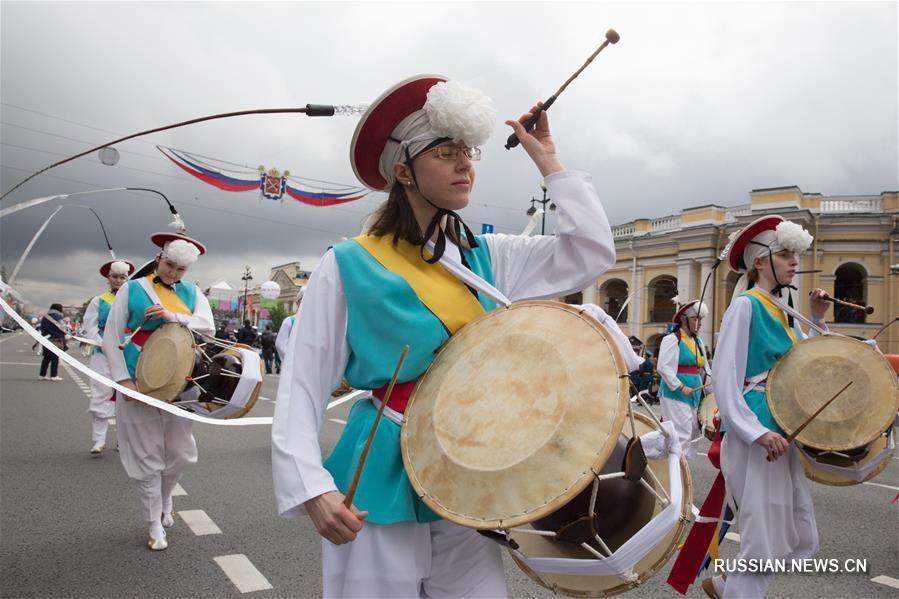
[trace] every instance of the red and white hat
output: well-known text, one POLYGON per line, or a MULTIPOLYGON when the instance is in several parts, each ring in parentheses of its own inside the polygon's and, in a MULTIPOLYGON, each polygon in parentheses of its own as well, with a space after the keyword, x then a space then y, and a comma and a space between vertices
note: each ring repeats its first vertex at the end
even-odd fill
POLYGON ((760 234, 766 231, 774 231, 779 223, 784 222, 783 217, 776 215, 772 215, 759 218, 749 224, 740 231, 733 240, 728 255, 728 261, 732 270, 742 273, 747 271, 749 266, 744 259, 744 252, 751 241, 760 234))
POLYGON ((479 91, 440 75, 426 74, 412 77, 394 85, 373 102, 362 116, 353 136, 350 149, 350 161, 357 178, 368 188, 377 191, 387 191, 394 184, 393 163, 406 161, 407 155, 413 157, 439 139, 459 140, 469 146, 477 146, 486 142, 495 124, 496 116, 491 100, 479 91))
POLYGON ((778 215, 769 215, 757 219, 742 229, 734 238, 729 248, 728 259, 730 267, 736 272, 743 273, 749 270, 755 258, 761 256, 786 250, 798 254, 804 253, 812 243, 813 237, 800 225, 786 220, 778 215))
POLYGON ((706 318, 708 315, 708 307, 697 299, 687 302, 679 307, 672 319, 672 322, 676 324, 680 322, 681 317, 685 316, 689 317, 696 316, 700 318, 706 318))
POLYGON ((114 259, 103 264, 99 271, 102 277, 108 277, 111 271, 115 272, 119 274, 123 274, 127 277, 131 275, 135 270, 135 265, 127 260, 119 259, 114 259))

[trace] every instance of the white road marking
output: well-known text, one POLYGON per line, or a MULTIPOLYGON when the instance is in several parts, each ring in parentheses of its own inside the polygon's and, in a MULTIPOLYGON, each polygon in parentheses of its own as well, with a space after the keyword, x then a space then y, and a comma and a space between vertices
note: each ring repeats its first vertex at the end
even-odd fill
POLYGON ((259 398, 260 399, 264 401, 266 401, 273 402, 274 400, 270 398, 263 396, 260 395, 259 398))
POLYGON ((221 534, 222 532, 216 524, 209 517, 204 510, 186 510, 176 512, 184 521, 194 534, 198 536, 213 534, 221 534))
POLYGON ((871 579, 871 582, 873 582, 898 589, 899 589, 899 580, 888 576, 881 575, 871 579))
POLYGON ((172 497, 179 496, 187 496, 188 494, 180 484, 181 483, 176 483, 176 484, 171 494, 172 497))
POLYGON ((244 554, 225 555, 224 556, 214 557, 215 561, 241 593, 246 593, 274 588, 267 580, 244 554))
POLYGON ((734 541, 738 543, 740 542, 740 535, 737 533, 731 532, 727 532, 724 539, 734 541))
POLYGON ((861 484, 881 487, 896 491, 899 491, 899 487, 895 486, 886 485, 884 484, 866 481, 861 484))
POLYGON ((341 424, 346 424, 346 421, 344 420, 339 419, 335 418, 330 418, 329 420, 336 423, 341 424))
MULTIPOLYGON (((116 419, 114 418, 109 418, 108 421, 109 425, 114 426, 116 425, 116 419)), ((176 482, 176 487, 178 486, 176 482)))
POLYGON ((336 399, 328 404, 326 409, 329 410, 350 400, 355 399, 370 392, 366 390, 357 390, 346 394, 336 399))
POLYGON ((35 362, 31 363, 17 362, 0 362, 0 365, 10 365, 31 366, 40 366, 40 363, 35 362))

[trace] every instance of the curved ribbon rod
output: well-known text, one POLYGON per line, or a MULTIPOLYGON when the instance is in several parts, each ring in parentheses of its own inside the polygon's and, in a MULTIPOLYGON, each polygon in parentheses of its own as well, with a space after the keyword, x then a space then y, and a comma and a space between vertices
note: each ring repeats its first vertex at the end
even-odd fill
POLYGON ((311 117, 320 116, 333 116, 337 114, 351 114, 363 112, 366 107, 358 106, 340 106, 308 104, 304 107, 292 108, 258 109, 216 114, 192 119, 185 121, 144 131, 126 136, 90 149, 52 164, 35 172, 6 192, 0 195, 0 201, 27 182, 38 175, 56 167, 91 153, 124 141, 150 134, 197 123, 213 120, 253 114, 267 114, 304 113, 311 117))
POLYGON ((179 417, 196 422, 225 426, 271 425, 273 417, 247 417, 227 420, 211 418, 187 411, 170 404, 125 387, 94 371, 47 340, 24 319, 10 307, 4 299, 0 296, 0 307, 28 334, 38 342, 47 350, 55 354, 67 364, 90 378, 131 398, 179 417))
POLYGON ((18 273, 28 255, 38 239, 50 223, 51 220, 64 208, 69 206, 83 208, 90 210, 95 216, 100 224, 109 251, 113 259, 115 259, 115 255, 102 222, 97 212, 90 207, 78 204, 63 204, 57 208, 44 222, 33 236, 16 265, 10 277, 8 284, 12 287, 14 287, 18 273))

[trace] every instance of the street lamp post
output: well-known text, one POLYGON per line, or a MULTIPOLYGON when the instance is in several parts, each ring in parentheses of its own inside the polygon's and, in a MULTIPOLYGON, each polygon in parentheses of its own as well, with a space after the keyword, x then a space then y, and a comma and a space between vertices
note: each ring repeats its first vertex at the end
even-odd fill
POLYGON ((549 203, 549 210, 555 211, 556 207, 550 198, 547 197, 547 189, 544 181, 541 180, 540 186, 542 190, 542 199, 531 198, 531 206, 527 211, 527 215, 531 216, 535 214, 537 210, 534 203, 539 203, 544 210, 542 216, 541 231, 541 235, 545 234, 546 203, 549 203))
POLYGON ((248 264, 245 268, 245 272, 241 279, 245 285, 244 294, 244 298, 241 321, 241 325, 246 319, 246 315, 248 298, 248 284, 253 278, 250 272, 250 267, 248 264))

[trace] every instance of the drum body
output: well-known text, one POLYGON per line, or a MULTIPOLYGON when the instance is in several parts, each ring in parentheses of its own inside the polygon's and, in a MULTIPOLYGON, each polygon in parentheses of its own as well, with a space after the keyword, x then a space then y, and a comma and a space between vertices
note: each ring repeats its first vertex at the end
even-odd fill
POLYGON ((842 336, 829 335, 809 338, 791 347, 778 361, 769 373, 766 389, 768 405, 775 420, 788 435, 793 433, 850 380, 853 384, 843 392, 797 435, 796 442, 801 447, 806 472, 812 480, 833 485, 857 484, 875 476, 887 466, 886 459, 861 480, 846 479, 834 473, 813 471, 811 461, 850 469, 862 467, 884 451, 899 405, 899 385, 893 368, 880 352, 862 341, 842 336))
POLYGON ((139 391, 152 397, 213 418, 229 419, 244 416, 255 404, 261 391, 263 374, 262 366, 254 349, 242 344, 205 341, 185 326, 178 323, 167 323, 160 326, 147 340, 140 353, 135 373, 135 381, 139 391), (252 362, 246 371, 244 361, 252 362))
MULTIPOLYGON (((661 570, 673 555, 687 533, 692 505, 692 481, 687 460, 681 456, 679 467, 683 494, 679 509, 681 516, 676 526, 647 554, 641 559, 633 569, 637 577, 634 581, 626 582, 615 576, 569 575, 536 571, 513 554, 511 559, 535 582, 551 590, 575 597, 608 597, 625 592, 643 583, 661 570)), ((595 557, 583 548, 547 537, 530 534, 513 534, 512 538, 520 546, 520 552, 530 558, 564 558, 582 560, 589 560, 595 557)), ((650 494, 635 490, 640 486, 627 480, 600 481, 599 493, 604 493, 603 485, 609 481, 630 486, 629 492, 640 496, 640 503, 650 502, 650 513, 640 513, 635 520, 632 513, 625 522, 619 542, 627 541, 637 529, 635 524, 643 525, 659 514, 664 506, 650 494)), ((672 483, 665 459, 654 460, 650 458, 648 465, 656 475, 658 482, 649 483, 658 490, 657 484, 670 493, 672 483)), ((657 429, 655 422, 641 413, 635 412, 637 434, 641 435, 657 429)))
POLYGON ((714 440, 715 432, 714 418, 718 411, 717 404, 714 393, 708 393, 703 398, 700 404, 698 412, 699 427, 705 437, 710 441, 714 440))
MULTIPOLYGON (((411 484, 424 502, 439 515, 460 525, 483 530, 500 530, 521 549, 512 559, 540 585, 575 596, 610 596, 634 587, 663 567, 684 532, 692 503, 689 472, 683 459, 678 463, 684 497, 678 504, 679 523, 637 565, 628 581, 619 576, 572 576, 539 572, 527 565, 529 557, 558 557, 596 561, 600 545, 590 540, 596 531, 613 553, 664 508, 658 498, 670 487, 668 459, 648 460, 656 475, 645 473, 633 482, 619 477, 597 482, 599 473, 620 471, 632 425, 628 424, 629 382, 623 359, 606 328, 580 308, 555 302, 531 301, 497 309, 469 323, 449 340, 415 388, 405 412, 401 435, 402 456, 411 484), (545 531, 546 536, 521 533, 522 528, 545 531)), ((634 413, 636 437, 656 429, 649 417, 634 413)))

